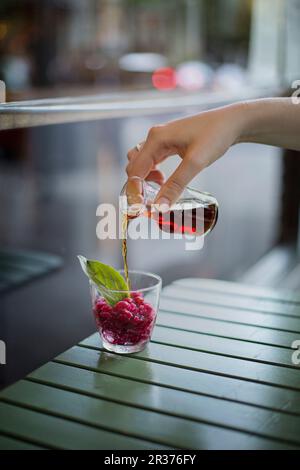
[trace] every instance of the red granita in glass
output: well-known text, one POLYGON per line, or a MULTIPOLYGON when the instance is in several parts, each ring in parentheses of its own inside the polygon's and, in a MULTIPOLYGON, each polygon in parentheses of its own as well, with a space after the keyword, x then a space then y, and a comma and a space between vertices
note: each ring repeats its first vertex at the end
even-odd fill
POLYGON ((114 305, 110 306, 103 297, 98 297, 94 304, 93 310, 97 326, 101 335, 106 342, 116 345, 132 346, 145 343, 149 341, 154 324, 156 313, 152 306, 146 302, 142 294, 138 292, 132 292, 131 297, 125 298, 114 305))

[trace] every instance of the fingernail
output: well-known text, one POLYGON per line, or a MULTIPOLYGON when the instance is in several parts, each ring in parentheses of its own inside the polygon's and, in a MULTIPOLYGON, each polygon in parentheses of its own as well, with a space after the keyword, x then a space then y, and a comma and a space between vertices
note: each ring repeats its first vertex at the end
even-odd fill
POLYGON ((159 198, 156 204, 159 206, 159 212, 167 212, 170 208, 170 202, 167 198, 163 197, 159 198))

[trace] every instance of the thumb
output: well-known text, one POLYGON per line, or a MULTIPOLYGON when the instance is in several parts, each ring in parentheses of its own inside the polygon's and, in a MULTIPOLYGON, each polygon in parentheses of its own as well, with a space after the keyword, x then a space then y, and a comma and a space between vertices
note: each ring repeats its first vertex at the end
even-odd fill
POLYGON ((151 128, 149 132, 146 140, 138 153, 135 158, 131 158, 128 165, 126 169, 128 177, 137 176, 141 178, 146 178, 155 165, 159 162, 163 155, 164 130, 162 125, 161 127, 157 126, 158 127, 151 128))
POLYGON ((185 187, 193 178, 200 170, 200 168, 192 162, 185 158, 180 164, 175 171, 161 188, 156 198, 156 203, 160 205, 164 204, 165 206, 169 206, 176 202, 178 198, 179 198, 185 187))

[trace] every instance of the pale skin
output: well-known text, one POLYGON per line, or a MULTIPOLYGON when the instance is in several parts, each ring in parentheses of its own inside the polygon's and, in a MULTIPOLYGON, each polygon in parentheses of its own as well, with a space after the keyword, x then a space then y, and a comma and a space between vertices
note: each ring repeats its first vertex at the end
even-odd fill
POLYGON ((238 143, 250 142, 281 147, 300 151, 300 104, 293 103, 291 98, 268 98, 237 103, 227 106, 203 112, 193 116, 173 121, 151 128, 145 141, 140 149, 134 148, 128 152, 129 163, 126 170, 128 177, 136 176, 159 183, 161 187, 156 200, 158 204, 170 205, 176 201, 184 189, 195 176, 222 156, 232 146, 238 143), (159 164, 167 158, 176 154, 180 156, 182 160, 172 175, 165 181, 164 175, 159 169, 159 164))

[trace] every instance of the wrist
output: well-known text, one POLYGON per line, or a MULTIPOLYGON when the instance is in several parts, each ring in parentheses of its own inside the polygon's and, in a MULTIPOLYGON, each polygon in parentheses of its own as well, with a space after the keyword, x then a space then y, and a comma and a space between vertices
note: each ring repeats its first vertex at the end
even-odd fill
POLYGON ((237 143, 249 142, 264 143, 272 142, 274 134, 278 133, 284 125, 282 118, 284 107, 289 105, 290 103, 289 99, 279 98, 265 98, 263 99, 253 100, 237 103, 237 114, 236 119, 238 122, 238 132, 237 143))
POLYGON ((235 125, 235 144, 240 143, 251 142, 255 131, 254 130, 255 119, 254 104, 253 102, 246 101, 242 102, 239 102, 232 105, 233 110, 233 118, 235 125))

